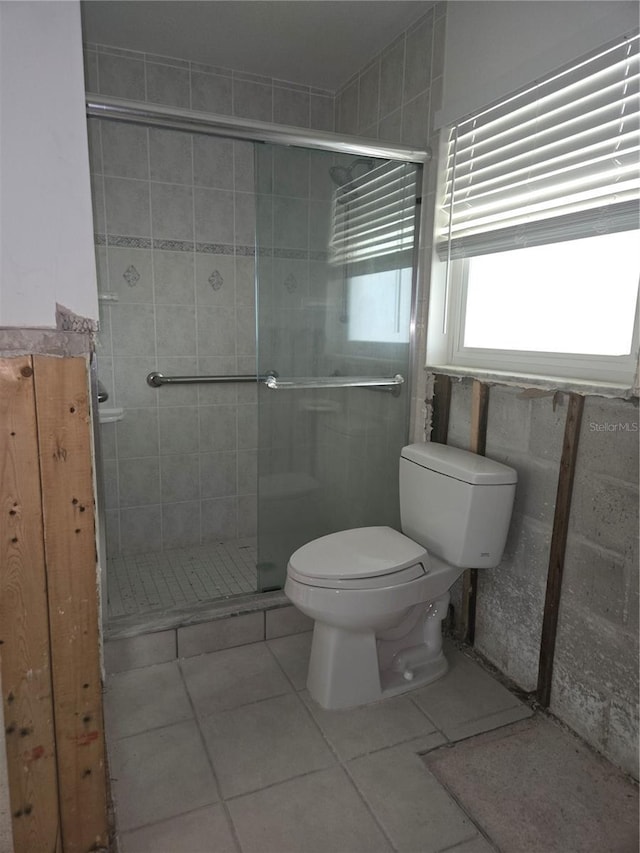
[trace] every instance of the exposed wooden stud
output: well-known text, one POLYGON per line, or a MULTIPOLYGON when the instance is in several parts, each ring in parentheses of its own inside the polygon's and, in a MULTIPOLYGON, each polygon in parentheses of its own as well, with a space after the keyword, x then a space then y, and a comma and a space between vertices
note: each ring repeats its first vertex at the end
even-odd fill
MULTIPOLYGON (((470 451, 484 456, 486 449, 489 396, 489 386, 474 379, 472 392, 470 443, 470 451)), ((473 646, 475 638, 475 632, 477 597, 478 569, 469 569, 463 574, 462 607, 460 631, 463 640, 473 646)))
POLYGON ((452 384, 451 377, 440 374, 436 374, 434 378, 434 389, 432 419, 431 441, 443 444, 447 444, 451 395, 452 384))
POLYGON ((108 846, 107 797, 100 667, 93 480, 91 458, 90 410, 87 362, 85 358, 50 358, 37 356, 33 358, 40 453, 45 552, 47 570, 52 670, 61 826, 64 853, 82 853, 108 846))
POLYGON ((471 428, 470 433, 470 450, 475 453, 484 456, 486 451, 487 424, 488 420, 489 390, 489 386, 477 380, 474 380, 472 390, 471 428))
POLYGON ((58 798, 49 643, 49 629, 36 416, 32 359, 26 357, 0 359, 0 549, 0 631, 3 705, 14 849, 18 853, 41 850, 60 851, 58 798))
POLYGON ((571 393, 569 396, 558 482, 551 542, 543 622, 540 647, 537 692, 538 700, 543 707, 549 707, 551 695, 553 668, 559 609, 570 514, 571 502, 584 400, 583 396, 571 393))

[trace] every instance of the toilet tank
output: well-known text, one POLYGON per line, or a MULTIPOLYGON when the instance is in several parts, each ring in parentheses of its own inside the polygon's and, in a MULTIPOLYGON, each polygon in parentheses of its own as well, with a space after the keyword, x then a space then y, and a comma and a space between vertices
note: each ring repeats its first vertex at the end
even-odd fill
POLYGON ((400 506, 403 533, 446 562, 461 568, 491 568, 498 565, 502 557, 510 522, 518 473, 506 465, 473 453, 437 443, 418 443, 402 448, 400 463, 400 506))

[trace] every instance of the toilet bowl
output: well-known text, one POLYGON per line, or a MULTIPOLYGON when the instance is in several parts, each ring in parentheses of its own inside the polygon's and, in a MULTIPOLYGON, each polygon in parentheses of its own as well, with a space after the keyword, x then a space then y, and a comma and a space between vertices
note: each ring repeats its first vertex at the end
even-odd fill
POLYGON ((324 708, 337 709, 370 703, 432 682, 446 673, 448 664, 443 654, 441 622, 447 614, 450 588, 465 568, 493 566, 499 564, 507 534, 515 488, 516 472, 507 466, 457 449, 424 444, 403 448, 400 470, 401 513, 403 525, 411 529, 412 538, 389 527, 367 527, 333 533, 303 545, 290 557, 284 592, 295 606, 315 621, 307 682, 310 695, 324 708))
POLYGON ((370 527, 330 534, 304 546, 293 554, 289 563, 285 592, 293 604, 315 621, 307 684, 310 693, 322 707, 335 709, 364 704, 428 683, 446 673, 447 663, 442 653, 440 621, 446 616, 449 599, 448 590, 462 571, 429 556, 425 549, 389 527, 370 527), (364 546, 360 553, 353 551, 356 545, 364 546), (354 557, 350 573, 348 561, 354 557), (413 656, 406 653, 416 647, 413 656), (322 566, 317 561, 327 558, 322 566))

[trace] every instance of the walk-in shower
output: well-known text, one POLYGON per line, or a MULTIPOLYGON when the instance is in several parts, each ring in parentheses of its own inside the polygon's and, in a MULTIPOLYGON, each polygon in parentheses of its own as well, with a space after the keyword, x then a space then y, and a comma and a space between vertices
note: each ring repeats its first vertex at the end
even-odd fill
POLYGON ((99 408, 107 557, 107 615, 111 626, 191 614, 218 599, 282 588, 289 554, 304 541, 344 527, 398 523, 397 457, 408 436, 411 336, 420 173, 426 153, 353 139, 122 101, 93 100, 88 104, 101 322, 97 348, 98 374, 110 398, 99 408))

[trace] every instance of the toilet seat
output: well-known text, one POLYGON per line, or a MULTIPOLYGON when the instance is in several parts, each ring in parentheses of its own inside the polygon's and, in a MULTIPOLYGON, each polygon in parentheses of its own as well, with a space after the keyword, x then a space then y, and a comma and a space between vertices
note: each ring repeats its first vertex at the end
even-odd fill
POLYGON ((387 527, 369 527, 342 531, 319 538, 302 546, 290 558, 288 572, 290 579, 306 585, 338 589, 376 589, 403 584, 416 579, 428 573, 428 553, 424 548, 394 529, 387 527))

